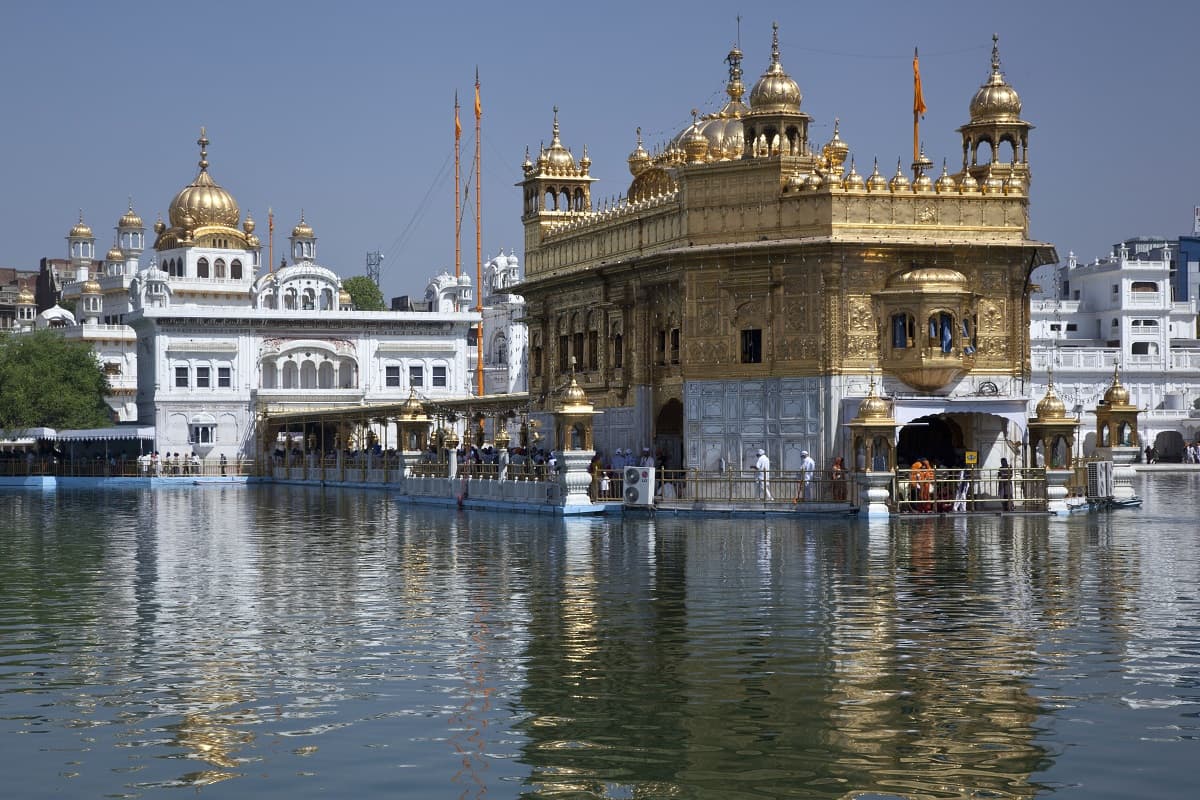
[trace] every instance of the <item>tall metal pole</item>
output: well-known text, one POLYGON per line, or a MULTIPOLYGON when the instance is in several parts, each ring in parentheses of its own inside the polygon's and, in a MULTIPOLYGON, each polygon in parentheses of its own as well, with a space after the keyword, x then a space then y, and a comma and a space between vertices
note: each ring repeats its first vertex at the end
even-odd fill
MULTIPOLYGON (((481 108, 479 74, 477 66, 475 82, 475 110, 476 138, 475 142, 476 214, 476 312, 482 315, 482 244, 481 193, 481 108)), ((484 392, 483 351, 483 335, 482 316, 477 324, 476 344, 477 348, 476 380, 477 395, 483 396, 484 392)))
POLYGON ((460 143, 462 128, 459 116, 459 102, 456 90, 455 95, 454 117, 455 127, 454 153, 455 207, 455 278, 461 277, 461 194, 460 171, 460 143))

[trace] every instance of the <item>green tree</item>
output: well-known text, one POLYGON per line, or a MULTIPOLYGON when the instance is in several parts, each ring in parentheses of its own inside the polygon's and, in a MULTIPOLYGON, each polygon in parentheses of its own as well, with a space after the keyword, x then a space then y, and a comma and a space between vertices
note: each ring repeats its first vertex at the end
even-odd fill
POLYGON ((102 427, 111 423, 110 410, 104 399, 109 389, 107 379, 90 346, 86 342, 66 339, 51 328, 27 333, 11 332, 0 336, 0 431, 10 438, 18 432, 32 427, 75 428, 102 427))
POLYGON ((379 287, 368 276, 355 276, 342 280, 343 287, 350 295, 356 309, 370 311, 385 310, 383 295, 379 287))

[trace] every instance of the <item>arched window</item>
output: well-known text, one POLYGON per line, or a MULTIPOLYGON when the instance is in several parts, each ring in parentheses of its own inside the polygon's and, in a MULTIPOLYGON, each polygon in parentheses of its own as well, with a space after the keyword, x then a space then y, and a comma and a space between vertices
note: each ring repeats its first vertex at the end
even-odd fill
POLYGON ((197 262, 197 277, 206 279, 209 278, 209 261, 205 258, 200 258, 197 262))
POLYGON ((320 366, 318 370, 318 382, 319 388, 327 389, 334 388, 334 368, 333 363, 329 361, 325 361, 320 366))
POLYGON ((278 378, 278 373, 276 365, 272 363, 264 363, 262 366, 262 388, 267 389, 273 389, 277 388, 278 378))
POLYGON ((303 304, 303 310, 315 310, 316 306, 315 295, 314 289, 307 288, 303 290, 302 300, 303 304))
POLYGON ((914 347, 915 331, 915 318, 910 314, 901 312, 892 315, 891 322, 891 337, 893 349, 902 349, 914 347))
POLYGON ((343 360, 339 367, 339 376, 338 381, 340 388, 347 389, 357 388, 357 371, 355 362, 351 360, 343 360))
POLYGON ((318 388, 317 379, 317 372, 316 365, 311 361, 307 360, 302 363, 300 370, 300 388, 307 389, 311 389, 318 388))
POLYGON ((1131 285, 1131 291, 1136 292, 1156 292, 1160 290, 1157 283, 1153 281, 1134 281, 1131 285))
POLYGON ((218 279, 224 279, 227 277, 226 270, 226 263, 223 259, 219 258, 214 261, 214 277, 218 279))
POLYGON ((243 278, 242 263, 239 259, 235 259, 231 262, 230 269, 230 277, 235 280, 239 280, 243 278))
POLYGON ((299 387, 299 367, 295 362, 289 360, 283 365, 282 384, 282 388, 287 389, 294 389, 299 387))
POLYGON ((288 288, 284 294, 284 310, 296 310, 296 290, 288 288))

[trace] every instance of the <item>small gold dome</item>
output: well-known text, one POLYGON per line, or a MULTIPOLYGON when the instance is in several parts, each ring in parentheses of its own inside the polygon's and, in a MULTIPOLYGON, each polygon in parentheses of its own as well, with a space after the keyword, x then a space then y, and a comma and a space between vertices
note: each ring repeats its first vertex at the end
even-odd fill
POLYGON ((752 111, 775 112, 777 111, 799 113, 802 96, 799 86, 783 69, 779 61, 778 24, 774 22, 773 27, 772 58, 769 66, 752 89, 750 95, 750 107, 752 111))
POLYGON ((301 211, 300 221, 293 229, 291 234, 293 238, 314 238, 314 233, 313 228, 304 220, 304 211, 301 211))
POLYGON ((840 120, 835 117, 835 124, 833 134, 831 140, 822 147, 822 154, 824 158, 830 165, 833 170, 839 171, 844 163, 850 149, 849 145, 840 138, 839 130, 840 120))
POLYGON ((399 415, 401 419, 409 421, 426 418, 425 409, 422 403, 418 400, 414 389, 410 389, 410 395, 401 406, 399 415))
POLYGON ((966 276, 956 270, 940 267, 915 267, 893 275, 886 281, 886 288, 898 290, 927 291, 960 291, 964 292, 968 290, 968 282, 966 276))
POLYGON ((35 297, 33 292, 26 286, 22 286, 17 296, 17 305, 30 305, 35 303, 35 297))
POLYGON ((627 160, 631 175, 637 175, 650 165, 651 161, 650 154, 645 149, 642 142, 641 127, 636 128, 636 145, 635 149, 629 156, 627 160))
POLYGON ((807 176, 804 184, 806 189, 813 191, 819 190, 822 186, 824 182, 820 174, 814 171, 807 176))
POLYGON ((898 158, 897 167, 897 172, 893 177, 889 183, 889 187, 892 192, 902 192, 910 190, 910 182, 904 171, 900 160, 898 158))
POLYGON ((115 244, 107 253, 106 260, 110 262, 122 262, 126 259, 124 253, 115 244))
POLYGON ((992 165, 989 165, 989 170, 982 186, 982 190, 984 194, 999 194, 1003 192, 1004 186, 1003 180, 998 176, 995 173, 992 165))
POLYGON ((69 238, 93 238, 93 233, 91 228, 83 220, 82 212, 80 212, 79 221, 73 226, 68 235, 69 238))
POLYGON ((1019 122, 1022 104, 1018 95, 1014 88, 1006 82, 1000 70, 1000 62, 998 52, 998 36, 993 35, 992 70, 987 80, 972 98, 969 111, 972 122, 1019 122))
POLYGON ((102 293, 102 289, 99 283, 93 279, 90 279, 83 283, 82 294, 87 295, 97 295, 102 293))
POLYGON ((1006 194, 1012 194, 1017 195, 1024 194, 1026 190, 1026 184, 1024 179, 1014 162, 1011 166, 1010 176, 1004 181, 1004 189, 1006 194))
POLYGON ((243 230, 246 234, 252 234, 256 227, 256 224, 248 212, 245 218, 242 226, 243 230))
POLYGON ((845 177, 842 185, 845 190, 863 190, 866 186, 863 178, 856 170, 854 160, 851 159, 850 171, 845 177))
POLYGON ((979 185, 975 178, 968 172, 963 172, 958 184, 960 192, 967 193, 975 193, 979 191, 979 185))
POLYGON ((946 164, 944 160, 942 173, 935 184, 935 188, 938 193, 953 193, 957 187, 955 181, 948 173, 946 164))
POLYGON ((1121 383, 1119 377, 1119 366, 1114 371, 1112 384, 1105 393, 1103 398, 1105 403, 1110 406, 1129 406, 1129 392, 1121 383))
POLYGON ((927 174, 921 173, 912 184, 913 191, 919 193, 931 193, 934 189, 934 185, 932 180, 927 174))
POLYGON ((887 179, 883 177, 878 168, 878 162, 876 158, 873 171, 866 181, 866 187, 868 191, 875 192, 887 191, 888 187, 887 179))
POLYGON ((578 384, 574 374, 572 374, 571 381, 562 398, 562 407, 576 407, 588 405, 588 399, 585 392, 578 384))
POLYGON ((559 136, 559 126, 557 118, 558 109, 555 105, 553 121, 552 141, 548 150, 544 151, 543 156, 539 156, 539 167, 543 164, 542 158, 545 157, 545 171, 555 174, 570 174, 576 172, 576 165, 573 157, 568 149, 562 145, 559 136))
POLYGON ((860 403, 857 417, 862 420, 875 419, 886 419, 890 417, 887 401, 876 394, 876 383, 872 374, 868 395, 860 403))
POLYGON ((339 307, 349 307, 354 303, 351 294, 344 288, 339 291, 338 299, 339 298, 339 307))
POLYGON ((166 226, 162 219, 158 218, 155 223, 153 227, 156 234, 162 234, 166 230, 166 226))
POLYGON ((1038 420, 1060 419, 1067 418, 1065 403, 1054 393, 1052 379, 1048 384, 1046 393, 1036 406, 1036 416, 1038 420))
POLYGON ((240 219, 240 210, 236 201, 231 194, 213 181, 207 170, 208 165, 206 147, 209 142, 202 127, 201 136, 197 142, 201 147, 200 171, 193 182, 178 192, 169 205, 168 216, 173 227, 190 230, 200 226, 213 225, 236 228, 240 219))
POLYGON ((505 426, 501 424, 496 431, 494 437, 494 443, 497 448, 507 448, 511 441, 511 437, 508 432, 505 426))
POLYGON ((683 144, 684 149, 687 154, 688 164, 700 164, 706 161, 709 149, 709 143, 708 139, 699 128, 695 117, 697 112, 693 112, 694 120, 691 130, 685 138, 683 144))
POLYGON ((130 201, 127 212, 119 219, 117 228, 122 229, 137 229, 144 228, 144 224, 142 218, 135 213, 132 207, 132 201, 130 201))

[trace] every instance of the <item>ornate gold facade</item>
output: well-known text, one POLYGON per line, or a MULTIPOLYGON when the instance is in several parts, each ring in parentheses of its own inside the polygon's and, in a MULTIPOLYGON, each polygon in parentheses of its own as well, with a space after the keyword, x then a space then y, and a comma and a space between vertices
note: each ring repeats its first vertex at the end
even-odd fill
POLYGON ((963 127, 963 166, 932 180, 925 157, 888 179, 876 167, 866 179, 857 172, 851 142, 837 124, 829 143, 811 143, 798 85, 782 69, 776 36, 769 66, 752 91, 750 106, 742 104, 741 51, 730 52, 729 104, 718 113, 697 119, 661 152, 650 155, 639 140, 628 162, 632 177, 627 200, 596 210, 590 206, 590 162, 576 164, 560 141, 556 114, 552 149, 524 163, 526 278, 523 288, 530 323, 530 386, 532 395, 548 397, 565 382, 573 360, 581 384, 599 408, 651 403, 643 412, 657 429, 671 401, 683 402, 687 382, 818 378, 823 428, 843 424, 836 377, 882 371, 902 391, 939 397, 960 389, 967 380, 1023 379, 1029 371, 1028 279, 1033 267, 1056 260, 1053 248, 1028 238, 1028 124, 1020 119, 1020 100, 1000 73, 998 51, 993 47, 992 72, 971 103, 972 120, 963 127), (1013 154, 1008 163, 985 160, 1008 146, 1013 154))

